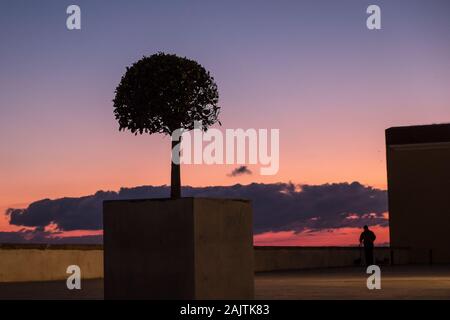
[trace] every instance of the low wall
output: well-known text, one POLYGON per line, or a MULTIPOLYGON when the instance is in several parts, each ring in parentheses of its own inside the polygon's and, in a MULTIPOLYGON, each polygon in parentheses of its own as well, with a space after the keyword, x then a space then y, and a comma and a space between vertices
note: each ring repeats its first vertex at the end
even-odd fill
POLYGON ((46 281, 67 279, 70 274, 66 273, 67 267, 71 265, 78 265, 81 270, 81 275, 82 279, 86 279, 99 278, 103 277, 103 250, 101 245, 20 245, 0 245, 0 282, 46 281))
MULTIPOLYGON (((364 255, 362 248, 354 247, 255 247, 255 271, 258 272, 287 270, 336 267, 359 266, 364 255)), ((396 264, 409 264, 409 256, 407 248, 398 248, 376 247, 374 251, 376 265, 396 264)))
MULTIPOLYGON (((70 275, 66 273, 68 265, 78 265, 81 269, 82 279, 103 278, 103 247, 99 245, 29 245, 25 244, 9 245, 0 245, 0 282, 15 282, 38 281, 65 280, 70 275)), ((353 247, 255 247, 255 272, 275 271, 335 267, 342 267, 360 265, 361 249, 353 247)), ((409 264, 408 248, 375 248, 376 264, 390 264, 393 257, 393 264, 409 264)))

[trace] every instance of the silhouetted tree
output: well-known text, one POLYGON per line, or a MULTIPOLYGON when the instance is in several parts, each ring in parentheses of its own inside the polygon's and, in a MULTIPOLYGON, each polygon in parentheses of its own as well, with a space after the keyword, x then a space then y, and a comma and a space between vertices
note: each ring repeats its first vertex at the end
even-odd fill
MULTIPOLYGON (((206 131, 208 127, 217 122, 220 109, 218 105, 218 91, 217 86, 209 72, 197 62, 171 54, 158 53, 148 57, 144 57, 127 69, 115 91, 114 106, 114 113, 119 125, 119 130, 128 130, 136 135, 146 133, 150 134, 159 133, 170 135, 177 129, 190 130, 194 129, 194 122, 201 122, 202 130, 206 131)), ((171 176, 171 198, 177 198, 181 196, 180 164, 173 161, 174 153, 172 153, 171 176)), ((172 151, 181 141, 180 137, 180 141, 172 140, 172 151)))

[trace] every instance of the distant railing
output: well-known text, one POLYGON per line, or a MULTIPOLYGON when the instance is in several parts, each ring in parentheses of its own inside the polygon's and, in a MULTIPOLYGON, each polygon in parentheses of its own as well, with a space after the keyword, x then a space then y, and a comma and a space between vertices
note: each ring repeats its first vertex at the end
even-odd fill
MULTIPOLYGON (((364 255, 363 248, 359 247, 292 247, 288 246, 280 247, 276 246, 266 247, 268 246, 260 247, 255 247, 255 271, 258 272, 305 269, 360 266, 364 265, 364 255)), ((375 263, 379 265, 400 265, 409 263, 409 248, 375 247, 374 252, 375 263)))

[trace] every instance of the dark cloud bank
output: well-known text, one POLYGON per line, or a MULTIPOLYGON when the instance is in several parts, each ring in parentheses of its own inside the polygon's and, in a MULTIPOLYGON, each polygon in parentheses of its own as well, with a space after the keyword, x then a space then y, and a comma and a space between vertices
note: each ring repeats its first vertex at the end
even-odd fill
POLYGON ((251 175, 252 173, 252 171, 247 168, 249 167, 245 166, 241 166, 235 169, 227 176, 234 177, 242 175, 251 175))
MULTIPOLYGON (((357 182, 316 185, 295 185, 290 183, 237 185, 223 187, 183 187, 183 196, 229 198, 244 198, 253 200, 254 216, 254 234, 270 231, 285 231, 292 230, 299 232, 306 230, 319 230, 344 227, 360 227, 365 224, 386 226, 388 222, 382 213, 387 212, 387 191, 365 186, 357 182)), ((58 226, 59 231, 86 230, 102 230, 102 204, 103 200, 122 199, 159 198, 168 197, 170 190, 168 186, 143 186, 132 188, 122 188, 119 192, 99 191, 94 195, 77 198, 65 198, 53 200, 47 199, 34 202, 27 209, 8 209, 6 213, 9 217, 11 224, 19 226, 36 228, 32 231, 26 230, 15 233, 0 232, 0 242, 18 242, 22 241, 47 242, 61 242, 92 243, 101 242, 101 236, 96 236, 48 240, 49 232, 44 230, 47 225, 54 224, 58 226)))

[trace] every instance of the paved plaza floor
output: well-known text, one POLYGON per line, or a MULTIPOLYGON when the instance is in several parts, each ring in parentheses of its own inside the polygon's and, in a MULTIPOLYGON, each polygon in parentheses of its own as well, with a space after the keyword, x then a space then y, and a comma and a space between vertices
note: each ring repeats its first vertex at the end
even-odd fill
MULTIPOLYGON (((381 290, 367 290, 366 281, 368 276, 362 268, 343 268, 323 269, 277 272, 257 273, 255 277, 255 299, 262 299, 450 299, 450 266, 396 266, 392 267, 381 267, 381 290)), ((0 283, 0 299, 103 299, 103 279, 98 279, 82 281, 82 290, 68 290, 64 281, 16 283, 0 283)))

